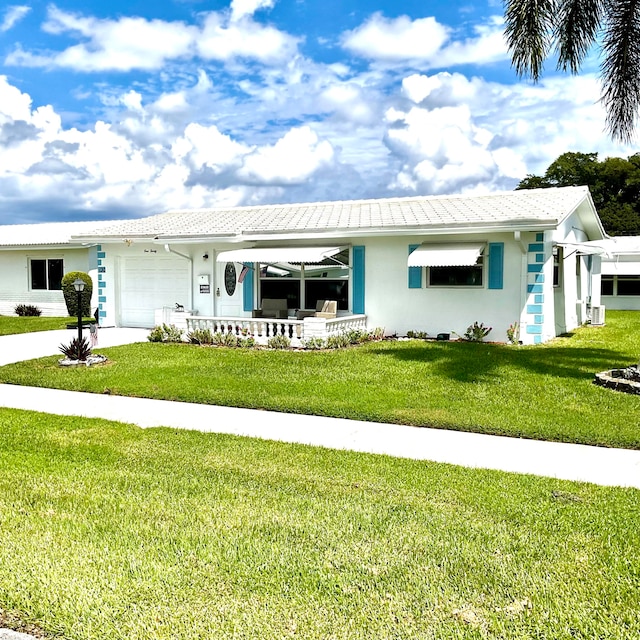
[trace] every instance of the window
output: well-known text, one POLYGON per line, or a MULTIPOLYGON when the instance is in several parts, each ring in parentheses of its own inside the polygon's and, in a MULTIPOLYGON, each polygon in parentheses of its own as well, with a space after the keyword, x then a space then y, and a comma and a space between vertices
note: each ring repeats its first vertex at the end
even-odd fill
POLYGON ((61 283, 63 275, 63 259, 30 259, 31 285, 31 290, 61 290, 61 283))
POLYGON ((640 296, 640 276, 617 276, 617 295, 622 296, 640 296))
POLYGON ((614 276, 606 275, 601 276, 601 295, 614 295, 614 276))
POLYGON ((460 266, 428 267, 428 280, 429 286, 447 286, 445 287, 457 286, 481 287, 483 284, 483 256, 480 255, 475 265, 469 266, 460 266))
POLYGON ((640 276, 626 275, 625 276, 603 275, 601 279, 601 295, 614 296, 640 296, 640 276))
POLYGON ((349 249, 344 250, 318 264, 295 264, 287 263, 259 264, 260 284, 260 298, 287 298, 289 309, 315 309, 318 300, 337 300, 339 310, 349 310, 349 249))
MULTIPOLYGON (((563 260, 563 248, 558 246, 553 246, 553 287, 561 287, 561 267, 563 260)), ((576 270, 579 270, 579 265, 576 265, 576 270)), ((576 275, 580 275, 578 271, 576 271, 576 275)))

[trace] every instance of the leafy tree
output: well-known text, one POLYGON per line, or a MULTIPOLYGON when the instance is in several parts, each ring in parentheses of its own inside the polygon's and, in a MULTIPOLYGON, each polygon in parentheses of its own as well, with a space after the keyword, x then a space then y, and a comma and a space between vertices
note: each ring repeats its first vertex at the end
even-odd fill
POLYGON ((538 81, 542 74, 543 62, 552 54, 557 55, 557 69, 577 74, 588 52, 595 46, 600 50, 602 91, 601 98, 607 113, 607 128, 612 138, 625 142, 630 142, 634 132, 640 106, 640 2, 636 0, 505 0, 505 33, 513 64, 518 74, 538 81))
POLYGON ((62 288, 63 294, 69 315, 73 317, 77 317, 78 309, 78 294, 75 290, 73 283, 78 277, 85 282, 85 286, 80 296, 83 317, 89 317, 91 313, 90 307, 93 287, 93 283, 91 277, 87 273, 76 271, 69 272, 63 276, 62 283, 62 288))
POLYGON ((640 154, 634 154, 627 159, 614 157, 599 161, 597 153, 587 153, 567 152, 558 157, 547 169, 543 176, 527 175, 515 189, 545 188, 567 186, 589 186, 594 203, 606 231, 611 235, 640 235, 640 154))

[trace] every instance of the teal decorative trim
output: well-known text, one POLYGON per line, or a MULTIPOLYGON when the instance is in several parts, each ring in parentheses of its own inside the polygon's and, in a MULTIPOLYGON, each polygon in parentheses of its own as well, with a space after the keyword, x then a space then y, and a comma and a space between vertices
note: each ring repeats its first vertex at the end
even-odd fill
POLYGON ((544 302, 544 294, 536 294, 534 297, 534 303, 537 304, 543 304, 544 302))
POLYGON ((538 335, 535 335, 534 338, 534 344, 542 344, 542 336, 538 335))
POLYGON ((542 272, 543 268, 543 264, 528 264, 527 269, 528 273, 537 273, 542 272))
POLYGON ((536 263, 543 263, 544 261, 544 254, 540 253, 538 253, 537 255, 536 253, 535 259, 536 263))
POLYGON ((242 266, 249 268, 249 272, 245 276, 243 283, 243 310, 248 313, 254 309, 254 305, 255 267, 253 263, 244 262, 242 266))
POLYGON ((107 301, 105 296, 99 296, 98 301, 101 303, 106 303, 106 301, 107 301))
POLYGON ((536 233, 536 242, 544 242, 544 233, 536 233))
POLYGON ((539 284, 541 284, 545 282, 545 278, 544 274, 540 273, 539 274, 535 274, 534 283, 539 284))
POLYGON ((541 314, 543 313, 543 309, 542 305, 527 305, 527 314, 541 314))
POLYGON ((352 264, 352 310, 354 314, 365 314, 365 246, 354 246, 352 249, 353 266, 352 264))
POLYGON ((526 333, 528 334, 537 335, 541 335, 542 333, 542 326, 540 325, 528 325, 526 328, 526 333))
POLYGON ((98 251, 97 257, 100 258, 106 258, 106 252, 100 250, 102 246, 98 245, 97 247, 98 251))
POLYGON ((528 285, 527 286, 527 292, 530 293, 543 293, 543 286, 539 284, 530 284, 528 285))
MULTIPOLYGON (((423 267, 408 267, 408 288, 413 289, 422 289, 422 279, 423 267)), ((421 245, 415 244, 411 244, 408 248, 409 255, 416 249, 421 245)))
POLYGON ((528 252, 532 253, 537 252, 543 252, 544 250, 544 245, 539 243, 532 243, 528 245, 528 252))
POLYGON ((494 289, 498 290, 503 288, 504 256, 504 243, 489 243, 488 247, 489 251, 488 282, 488 289, 494 289))
POLYGON ((542 315, 534 315, 534 324, 539 325, 543 324, 544 320, 544 316, 542 315))

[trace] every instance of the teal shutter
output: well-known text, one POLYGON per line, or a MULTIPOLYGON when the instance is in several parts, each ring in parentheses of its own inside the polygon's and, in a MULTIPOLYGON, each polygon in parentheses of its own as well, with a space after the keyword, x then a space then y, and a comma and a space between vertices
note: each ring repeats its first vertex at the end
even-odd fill
POLYGON ((504 254, 504 243, 489 243, 488 248, 488 256, 489 260, 488 271, 488 289, 503 289, 504 254))
POLYGON ((245 312, 253 311, 254 307, 254 274, 255 272, 253 263, 243 263, 243 266, 250 268, 243 281, 243 308, 245 312))
POLYGON ((365 314, 365 246, 353 246, 352 251, 352 310, 354 314, 365 314))
MULTIPOLYGON (((422 288, 422 277, 423 267, 408 267, 408 288, 422 288)), ((410 254, 421 245, 414 244, 410 244, 408 253, 410 254)))

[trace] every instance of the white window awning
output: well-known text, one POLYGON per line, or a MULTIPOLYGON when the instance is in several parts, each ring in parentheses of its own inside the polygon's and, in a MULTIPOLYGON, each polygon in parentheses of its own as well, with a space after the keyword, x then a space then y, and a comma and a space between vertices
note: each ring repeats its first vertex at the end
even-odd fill
POLYGON ((255 248, 239 249, 220 252, 217 256, 217 262, 236 262, 267 263, 271 264, 278 263, 294 263, 317 264, 339 253, 343 247, 269 247, 267 248, 255 248))
POLYGON ((470 266, 475 265, 479 257, 482 253, 485 247, 485 243, 472 243, 438 244, 423 244, 416 248, 408 257, 408 267, 417 267, 462 266, 470 266))

